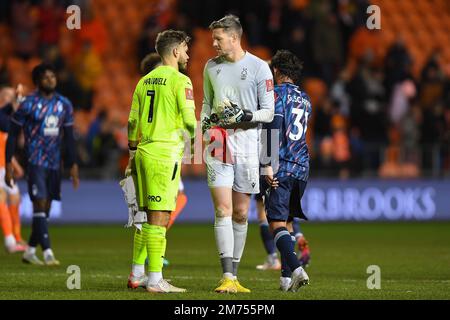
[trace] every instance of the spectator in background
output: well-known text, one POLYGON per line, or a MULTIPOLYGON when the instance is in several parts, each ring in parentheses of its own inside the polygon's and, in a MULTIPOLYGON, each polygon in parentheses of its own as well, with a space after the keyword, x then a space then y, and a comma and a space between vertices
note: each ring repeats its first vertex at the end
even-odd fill
POLYGON ((150 52, 155 52, 155 40, 158 33, 163 30, 163 27, 158 24, 157 16, 152 15, 147 18, 142 31, 139 37, 138 44, 138 56, 139 62, 150 52))
POLYGON ((91 6, 87 6, 84 10, 81 11, 82 20, 81 22, 82 28, 76 31, 75 44, 75 53, 78 53, 83 50, 83 48, 87 42, 92 44, 92 47, 95 53, 99 56, 103 56, 106 50, 109 39, 108 38, 107 31, 104 26, 100 19, 96 18, 93 10, 91 6))
POLYGON ((48 46, 52 46, 57 45, 59 39, 60 33, 60 29, 61 25, 65 20, 65 13, 62 7, 58 4, 56 0, 43 0, 38 10, 39 41, 40 49, 41 54, 48 46))
POLYGON ((378 171, 380 177, 387 178, 413 178, 418 177, 420 172, 417 164, 409 161, 405 161, 402 157, 402 153, 401 144, 402 139, 401 132, 393 125, 389 130, 389 145, 385 152, 384 160, 378 171))
POLYGON ((421 106, 425 109, 429 108, 440 102, 444 95, 445 85, 445 80, 444 73, 440 66, 439 62, 440 58, 440 51, 441 50, 437 49, 432 52, 421 72, 419 87, 419 97, 421 106))
POLYGON ((403 119, 410 110, 410 100, 416 96, 416 86, 412 80, 405 80, 395 85, 390 104, 389 109, 389 118, 390 122, 396 125, 400 124, 403 119))
POLYGON ((314 24, 312 32, 312 41, 313 57, 320 67, 321 75, 322 79, 330 86, 334 80, 342 64, 343 58, 342 38, 338 22, 336 16, 331 9, 331 4, 327 1, 319 1, 313 13, 314 24))
POLYGON ((90 125, 87 133, 86 140, 87 149, 90 160, 90 164, 91 166, 95 166, 94 153, 94 147, 95 141, 100 134, 102 125, 104 121, 106 121, 107 117, 107 113, 105 109, 101 109, 98 113, 96 117, 92 123, 90 125))
POLYGON ((350 73, 347 69, 344 69, 339 75, 335 82, 333 84, 330 89, 330 98, 338 104, 339 113, 346 117, 350 117, 350 108, 351 98, 347 91, 347 87, 352 75, 350 73))
POLYGON ((0 54, 0 87, 7 86, 9 85, 9 75, 6 63, 6 57, 0 54))
POLYGON ((94 86, 97 79, 102 73, 102 64, 100 59, 98 55, 90 42, 86 40, 83 45, 82 49, 75 59, 73 68, 74 70, 75 77, 82 90, 81 103, 80 101, 81 108, 86 110, 90 110, 92 106, 92 101, 94 93, 94 86))
POLYGON ((57 77, 59 81, 58 82, 57 90, 63 95, 65 96, 72 102, 74 109, 79 109, 83 102, 81 98, 84 95, 80 86, 77 82, 73 73, 67 66, 66 63, 60 53, 58 46, 48 46, 43 52, 43 60, 49 63, 54 66, 57 77))
POLYGON ((389 98, 396 84, 403 81, 408 78, 412 79, 411 70, 412 65, 413 61, 405 45, 404 37, 400 34, 396 39, 392 46, 389 48, 385 58, 385 84, 387 91, 386 93, 389 98))
POLYGON ((8 21, 8 13, 9 15, 11 5, 11 1, 0 1, 0 24, 3 23, 7 23, 8 21))
POLYGON ((15 45, 15 51, 16 55, 23 59, 28 60, 37 53, 38 28, 36 28, 37 22, 37 16, 29 0, 16 0, 12 2, 11 13, 11 18, 13 41, 15 45))
POLYGON ((351 97, 350 112, 351 127, 358 127, 362 140, 366 142, 365 149, 369 159, 369 166, 373 169, 379 168, 379 148, 386 142, 386 130, 385 93, 383 85, 383 74, 380 70, 373 66, 373 57, 369 49, 360 63, 355 74, 348 84, 347 88, 348 92, 351 97))
POLYGON ((331 124, 333 132, 332 131, 333 153, 333 158, 337 168, 339 178, 344 179, 349 178, 350 174, 350 164, 351 156, 349 139, 346 127, 346 121, 342 115, 336 114, 332 118, 331 124))

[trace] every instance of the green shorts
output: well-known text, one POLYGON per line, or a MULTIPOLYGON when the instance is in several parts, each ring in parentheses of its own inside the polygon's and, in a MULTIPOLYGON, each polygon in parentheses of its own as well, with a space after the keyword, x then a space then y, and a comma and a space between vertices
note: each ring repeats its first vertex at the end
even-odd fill
POLYGON ((155 159, 147 157, 138 151, 135 157, 136 173, 137 183, 136 187, 137 199, 140 209, 145 209, 159 211, 171 211, 175 210, 179 185, 181 164, 180 161, 155 159))

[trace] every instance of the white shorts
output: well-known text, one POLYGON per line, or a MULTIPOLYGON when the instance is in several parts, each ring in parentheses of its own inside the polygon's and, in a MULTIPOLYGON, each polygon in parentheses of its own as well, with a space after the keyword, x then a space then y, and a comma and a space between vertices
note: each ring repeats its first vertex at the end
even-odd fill
POLYGON ((0 169, 0 188, 4 189, 9 195, 14 195, 19 194, 19 190, 16 182, 12 188, 6 185, 5 180, 5 168, 3 167, 1 168, 0 169))
POLYGON ((229 187, 237 192, 251 194, 255 194, 259 193, 259 159, 257 155, 253 155, 249 156, 233 156, 233 164, 224 163, 208 155, 206 160, 208 180, 208 187, 212 188, 217 187, 229 187))

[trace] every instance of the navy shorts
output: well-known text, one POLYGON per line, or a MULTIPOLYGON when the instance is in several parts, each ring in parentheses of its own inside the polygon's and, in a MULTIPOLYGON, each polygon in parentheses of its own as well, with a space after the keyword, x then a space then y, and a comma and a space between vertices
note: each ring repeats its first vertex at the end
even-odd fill
POLYGON ((61 174, 60 170, 48 169, 44 167, 32 165, 29 165, 28 170, 28 190, 30 197, 32 201, 39 200, 61 200, 61 174))
POLYGON ((266 199, 265 204, 268 220, 287 221, 289 217, 296 217, 308 220, 301 207, 301 200, 307 183, 305 181, 299 180, 289 176, 278 178, 279 186, 275 189, 271 188, 266 199))
POLYGON ((257 194, 255 194, 255 200, 258 201, 263 201, 264 198, 267 194, 267 192, 270 187, 266 181, 265 178, 265 176, 260 175, 260 192, 257 194))

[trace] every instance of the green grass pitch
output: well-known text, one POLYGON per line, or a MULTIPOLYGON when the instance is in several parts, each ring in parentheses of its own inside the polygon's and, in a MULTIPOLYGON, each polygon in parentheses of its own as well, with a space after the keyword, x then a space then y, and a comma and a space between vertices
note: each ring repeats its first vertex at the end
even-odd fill
MULTIPOLYGON (((303 225, 303 231, 309 240, 312 254, 311 264, 307 271, 310 277, 310 285, 295 293, 283 293, 278 290, 279 273, 275 271, 256 271, 255 266, 264 260, 265 256, 257 224, 250 225, 247 242, 239 273, 241 283, 253 290, 251 294, 226 295, 212 292, 221 275, 212 224, 176 224, 168 233, 168 248, 166 254, 171 263, 164 271, 165 277, 171 279, 174 284, 188 289, 188 293, 164 295, 150 294, 143 289, 131 290, 126 289, 127 277, 130 271, 132 238, 133 230, 115 226, 51 226, 50 230, 55 254, 62 263, 60 267, 42 267, 26 265, 21 262, 21 254, 0 253, 0 299, 199 299, 283 299, 450 299, 450 222, 423 223, 307 223, 303 225), (81 290, 67 290, 66 282, 69 275, 65 271, 69 265, 78 265, 81 270, 81 290), (369 265, 378 265, 381 269, 381 289, 369 290, 366 285, 369 275, 366 271, 369 265)), ((24 235, 28 236, 30 228, 24 228, 24 235)))

